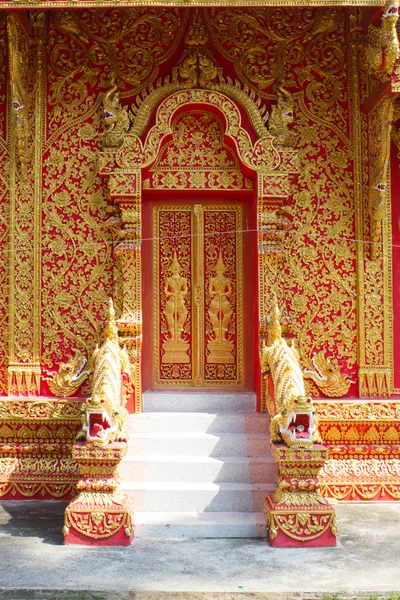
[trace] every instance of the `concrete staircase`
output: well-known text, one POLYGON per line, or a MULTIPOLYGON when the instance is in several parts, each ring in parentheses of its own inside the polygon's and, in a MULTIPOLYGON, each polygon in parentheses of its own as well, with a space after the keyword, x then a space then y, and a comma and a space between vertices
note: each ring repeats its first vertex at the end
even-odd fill
POLYGON ((134 498, 135 510, 135 536, 149 538, 195 538, 258 537, 266 536, 263 509, 264 496, 276 488, 276 464, 269 451, 268 417, 255 412, 255 395, 251 393, 221 394, 145 392, 143 396, 144 413, 130 416, 130 437, 128 454, 121 465, 122 489, 134 498))

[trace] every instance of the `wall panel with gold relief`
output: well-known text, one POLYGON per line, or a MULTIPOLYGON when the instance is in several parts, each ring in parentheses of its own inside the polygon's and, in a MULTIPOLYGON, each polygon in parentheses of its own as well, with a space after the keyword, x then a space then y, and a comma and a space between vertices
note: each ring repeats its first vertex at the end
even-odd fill
POLYGON ((243 385, 242 265, 241 238, 241 207, 237 205, 156 205, 153 209, 153 282, 155 303, 154 340, 155 364, 154 380, 156 385, 211 386, 243 385))
POLYGON ((1 12, 0 17, 0 394, 7 394, 7 384, 6 373, 8 353, 8 322, 9 318, 8 303, 8 279, 9 257, 8 249, 9 245, 8 237, 9 231, 9 166, 9 146, 7 142, 7 104, 8 96, 7 67, 7 47, 6 14, 1 12))

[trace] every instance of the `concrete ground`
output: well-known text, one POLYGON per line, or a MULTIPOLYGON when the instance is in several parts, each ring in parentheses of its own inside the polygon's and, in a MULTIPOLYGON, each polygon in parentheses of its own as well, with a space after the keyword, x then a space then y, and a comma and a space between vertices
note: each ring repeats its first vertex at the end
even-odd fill
POLYGON ((63 546, 62 527, 65 502, 1 501, 0 506, 0 600, 35 599, 92 600, 96 598, 108 600, 147 599, 157 600, 190 599, 194 600, 219 598, 240 600, 314 598, 340 593, 342 598, 365 597, 373 593, 386 597, 387 592, 400 592, 400 504, 343 504, 337 506, 338 528, 338 547, 322 549, 273 549, 262 539, 136 540, 130 548, 99 548, 63 546))

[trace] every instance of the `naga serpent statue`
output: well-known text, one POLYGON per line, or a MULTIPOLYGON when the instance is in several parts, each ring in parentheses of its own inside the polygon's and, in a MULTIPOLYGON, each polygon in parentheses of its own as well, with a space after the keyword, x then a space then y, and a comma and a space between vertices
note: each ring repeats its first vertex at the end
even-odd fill
POLYGON ((91 362, 93 366, 93 377, 91 395, 86 401, 82 414, 83 426, 77 438, 101 447, 113 442, 128 441, 128 414, 125 407, 126 401, 124 394, 124 387, 123 378, 130 378, 130 367, 128 354, 125 349, 120 347, 113 304, 110 298, 108 320, 103 332, 101 345, 96 346, 91 362))
POLYGON ((302 370, 300 366, 298 353, 294 345, 289 345, 282 335, 282 331, 279 319, 281 314, 275 302, 268 328, 268 345, 261 348, 261 367, 262 373, 271 375, 273 384, 276 410, 271 420, 270 427, 271 441, 275 443, 283 443, 288 446, 309 447, 314 443, 322 443, 318 431, 318 422, 314 411, 312 399, 306 395, 302 370))

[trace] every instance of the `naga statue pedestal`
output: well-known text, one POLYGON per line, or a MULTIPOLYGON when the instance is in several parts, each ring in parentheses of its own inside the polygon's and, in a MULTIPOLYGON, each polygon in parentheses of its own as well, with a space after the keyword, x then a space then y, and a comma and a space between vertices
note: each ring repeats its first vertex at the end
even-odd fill
POLYGON ((271 443, 272 454, 277 461, 279 469, 278 478, 278 490, 265 498, 264 511, 268 532, 268 539, 270 544, 275 547, 323 547, 336 545, 336 517, 334 509, 326 499, 321 496, 319 489, 318 475, 328 457, 328 450, 322 444, 313 444, 308 447, 287 446, 281 443, 271 443))
POLYGON ((65 544, 78 544, 94 546, 127 546, 131 544, 133 535, 133 508, 128 497, 118 489, 120 481, 118 474, 119 465, 127 450, 127 442, 115 442, 102 446, 80 442, 76 442, 73 448, 73 458, 78 462, 81 477, 77 485, 79 493, 66 508, 63 531, 65 544))

